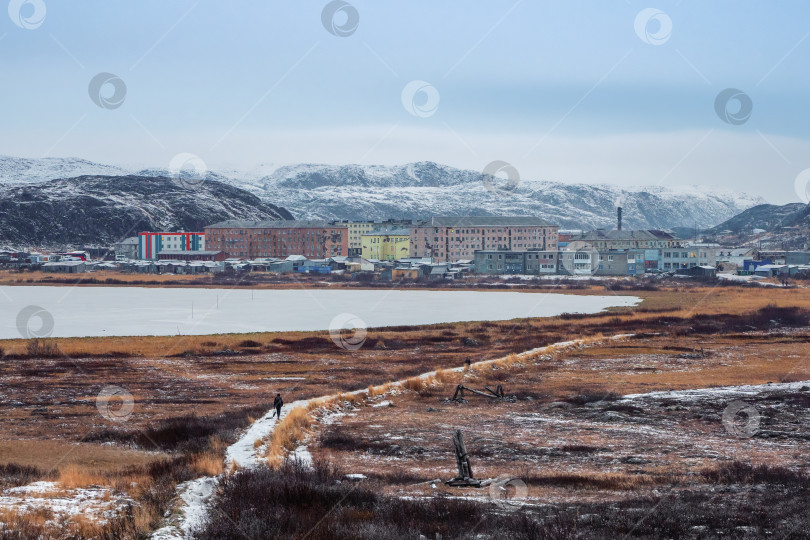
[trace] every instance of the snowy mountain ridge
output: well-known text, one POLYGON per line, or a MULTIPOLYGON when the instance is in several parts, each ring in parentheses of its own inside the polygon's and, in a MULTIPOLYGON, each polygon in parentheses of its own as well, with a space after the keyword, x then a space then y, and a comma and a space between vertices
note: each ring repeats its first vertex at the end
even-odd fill
MULTIPOLYGON (((622 204, 625 227, 640 228, 712 227, 727 220, 747 209, 765 202, 762 197, 709 186, 645 186, 623 187, 607 184, 577 184, 522 179, 512 186, 499 179, 485 183, 480 172, 460 169, 432 162, 419 162, 402 165, 345 165, 301 164, 276 167, 271 164, 263 164, 246 173, 231 169, 207 172, 205 179, 220 181, 248 191, 265 201, 286 208, 298 219, 348 219, 425 218, 435 215, 538 215, 567 228, 611 228, 615 225, 616 205, 622 204)), ((89 174, 122 175, 135 172, 139 176, 151 177, 166 176, 169 171, 157 168, 129 171, 76 158, 47 158, 40 160, 0 157, 0 185, 30 183, 89 174)))

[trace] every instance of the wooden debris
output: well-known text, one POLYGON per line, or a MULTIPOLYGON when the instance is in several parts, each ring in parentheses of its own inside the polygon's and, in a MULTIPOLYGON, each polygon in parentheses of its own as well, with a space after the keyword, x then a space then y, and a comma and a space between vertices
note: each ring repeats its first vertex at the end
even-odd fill
POLYGON ((464 393, 466 390, 475 394, 494 399, 504 399, 504 392, 502 387, 499 383, 494 391, 488 386, 484 386, 486 392, 473 389, 458 383, 452 401, 464 402, 464 393))

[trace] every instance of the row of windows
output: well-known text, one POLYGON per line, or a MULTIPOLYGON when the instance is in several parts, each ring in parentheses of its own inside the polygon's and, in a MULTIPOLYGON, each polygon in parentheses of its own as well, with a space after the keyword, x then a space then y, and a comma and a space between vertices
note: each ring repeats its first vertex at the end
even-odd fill
MULTIPOLYGON (((491 260, 495 258, 499 260, 503 259, 505 254, 487 254, 487 259, 491 260)), ((541 254, 533 254, 529 253, 525 255, 527 259, 539 259, 541 254)), ((551 260, 555 258, 553 252, 548 254, 544 254, 542 258, 551 260)), ((515 256, 521 258, 522 258, 523 254, 515 256)))

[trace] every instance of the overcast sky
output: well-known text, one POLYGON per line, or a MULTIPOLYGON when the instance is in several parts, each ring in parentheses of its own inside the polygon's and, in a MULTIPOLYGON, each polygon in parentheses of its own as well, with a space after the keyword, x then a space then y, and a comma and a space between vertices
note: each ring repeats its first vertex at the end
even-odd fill
POLYGON ((0 154, 29 157, 74 156, 119 165, 165 167, 180 153, 196 154, 211 169, 243 169, 300 162, 397 164, 427 159, 478 171, 494 160, 508 161, 527 179, 643 185, 705 184, 759 194, 775 204, 800 200, 793 181, 810 165, 810 38, 810 4, 806 0, 784 1, 589 1, 489 0, 485 2, 424 0, 282 1, 123 1, 11 0, 7 17, 0 17, 0 61, 2 66, 0 154))

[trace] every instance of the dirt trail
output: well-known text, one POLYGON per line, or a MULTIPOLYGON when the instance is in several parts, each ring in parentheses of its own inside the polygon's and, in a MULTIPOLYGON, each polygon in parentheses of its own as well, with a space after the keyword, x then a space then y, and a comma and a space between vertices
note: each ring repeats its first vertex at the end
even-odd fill
MULTIPOLYGON (((191 537, 191 532, 202 524, 206 515, 206 507, 216 490, 220 477, 202 477, 179 485, 177 491, 183 503, 172 515, 164 526, 153 533, 152 540, 180 540, 191 537)), ((265 463, 260 457, 264 448, 255 446, 256 440, 266 440, 272 433, 279 421, 298 408, 308 408, 312 402, 321 402, 336 398, 347 393, 338 393, 330 395, 297 401, 285 406, 280 419, 272 419, 272 410, 251 425, 236 443, 227 448, 225 462, 228 471, 233 464, 246 468, 261 466, 265 463)), ((584 339, 578 339, 551 344, 514 355, 519 358, 556 351, 579 346, 591 341, 584 339)), ((406 380, 399 380, 375 388, 389 387, 388 392, 377 394, 374 399, 381 398, 392 390, 401 390, 406 380)), ((306 461, 309 455, 305 446, 300 446, 293 455, 306 461)), ((484 366, 504 360, 509 357, 503 357, 474 363, 471 366, 484 366)), ((604 340, 615 340, 629 337, 633 334, 617 334, 604 340)), ((436 375, 436 371, 430 371, 417 376, 421 378, 427 378, 436 375)), ((366 393, 368 388, 347 392, 356 395, 366 393)), ((465 365, 451 370, 458 372, 465 370, 465 365)))

